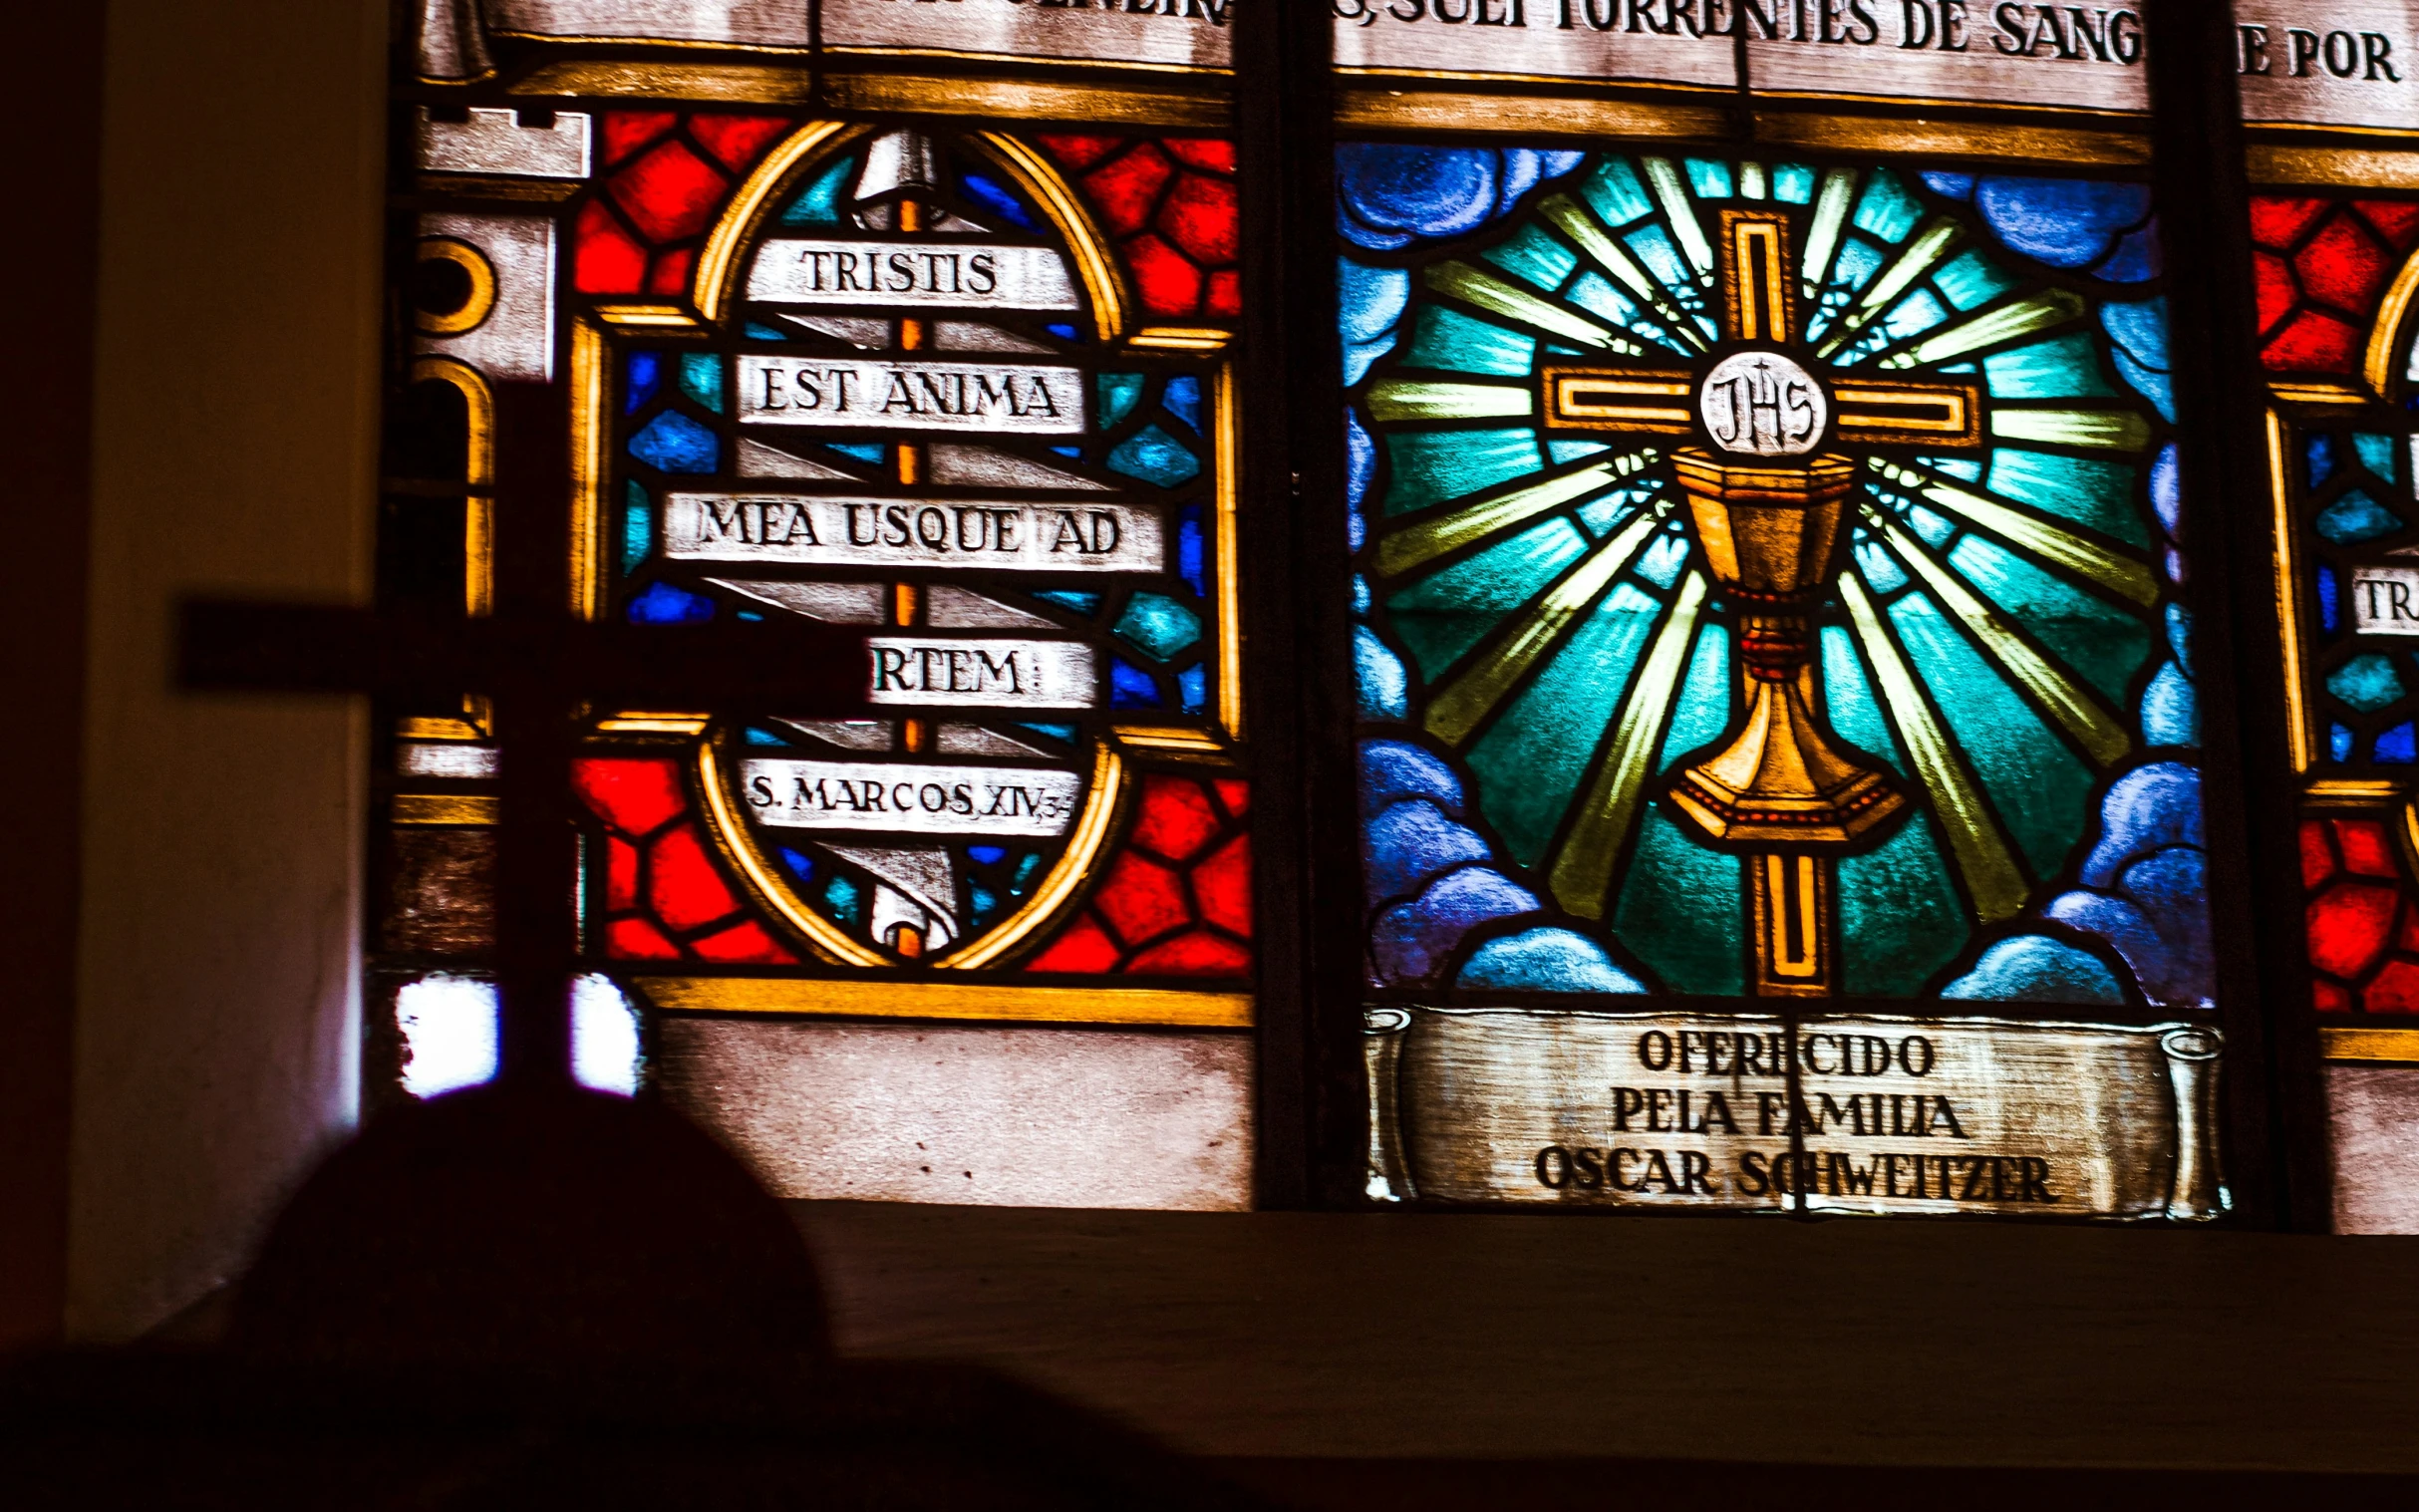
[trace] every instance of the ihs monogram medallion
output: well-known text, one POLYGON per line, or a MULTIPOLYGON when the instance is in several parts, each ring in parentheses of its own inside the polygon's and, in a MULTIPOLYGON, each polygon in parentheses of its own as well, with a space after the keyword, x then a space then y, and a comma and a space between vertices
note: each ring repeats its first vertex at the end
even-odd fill
POLYGON ((1690 438, 1669 458, 1707 568, 1733 612, 1741 696, 1732 725, 1712 747, 1683 760, 1664 788, 1667 803, 1699 843, 1746 855, 1759 993, 1820 996, 1835 990, 1832 885, 1838 856, 1873 843, 1911 810, 1896 776, 1834 734, 1823 715, 1814 616, 1842 565, 1842 504, 1858 479, 1858 461, 1823 448, 1840 444, 1921 444, 1929 450, 1979 448, 1979 392, 1970 385, 1867 378, 1830 369, 1827 363, 1897 291, 1877 287, 1839 321, 1820 350, 1805 351, 1787 217, 1774 212, 1727 210, 1721 214, 1722 341, 1694 371, 1595 366, 1543 368, 1543 410, 1548 430, 1656 434, 1690 438))

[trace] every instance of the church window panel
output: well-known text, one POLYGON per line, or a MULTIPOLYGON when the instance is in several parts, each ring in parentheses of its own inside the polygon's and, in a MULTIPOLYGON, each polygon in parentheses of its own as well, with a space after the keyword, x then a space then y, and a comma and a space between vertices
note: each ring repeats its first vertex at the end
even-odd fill
POLYGON ((2419 1007, 2419 922, 2414 920, 2412 781, 2419 755, 2410 696, 2419 676, 2409 652, 2416 576, 2402 563, 2414 521, 2411 292, 2419 283, 2419 204, 2405 140, 2419 122, 2408 38, 2419 11, 2393 0, 2315 16, 2269 3, 2239 4, 2237 60, 2250 142, 2251 316, 2268 409, 2266 437, 2273 523, 2274 585, 2303 908, 2299 927, 2334 1143, 2334 1222, 2350 1232, 2408 1229, 2413 1218, 2408 1190, 2382 1168, 2419 1105, 2419 1035, 2404 1027, 2419 1007))

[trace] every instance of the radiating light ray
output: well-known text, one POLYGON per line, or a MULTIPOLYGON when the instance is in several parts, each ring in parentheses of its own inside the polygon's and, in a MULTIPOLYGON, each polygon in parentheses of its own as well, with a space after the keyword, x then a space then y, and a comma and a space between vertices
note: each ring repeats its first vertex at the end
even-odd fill
POLYGON ((1669 159, 1658 156, 1646 156, 1639 159, 1684 254, 1694 269, 1699 282, 1709 285, 1714 277, 1714 253, 1697 218, 1693 202, 1678 169, 1669 159))
POLYGON ((1427 731, 1450 745, 1459 746, 1533 665, 1562 639, 1576 619, 1629 563, 1674 506, 1667 498, 1639 513, 1530 605, 1503 640, 1445 687, 1432 699, 1424 721, 1427 731))
POLYGON ((1817 350, 1816 356, 1827 360, 1941 260, 1962 234, 1962 227, 1949 216, 1937 217, 1874 282, 1827 340, 1817 350))
POLYGON ((1858 572, 1847 572, 1840 579, 1841 593, 1860 643, 1875 672, 1882 701, 1897 734, 1932 798, 1934 812, 1948 840, 1951 859, 1965 880, 1978 919, 1988 923, 2014 916, 2022 907, 2027 888, 2007 842, 1987 808, 1974 781, 1921 694, 1917 678, 1881 621, 1881 617, 1858 572))
POLYGON ((2152 439, 2149 425, 2139 416, 2127 411, 2066 409, 1999 409, 1990 414, 1990 432, 1999 439, 2045 443, 2085 449, 2138 453, 2146 449, 2152 439))
POLYGON ((1809 301, 1817 300, 1836 247, 1854 191, 1855 174, 1853 169, 1835 168, 1826 173, 1818 196, 1804 254, 1802 280, 1804 297, 1809 301))
POLYGON ((2157 602, 2160 588, 2149 565, 2077 536, 2033 511, 1991 498, 1878 456, 1869 456, 1866 463, 1875 474, 1910 490, 1992 535, 2024 549, 2116 595, 2148 608, 2157 602))
POLYGON ((1503 385, 1389 379, 1371 386, 1366 397, 1370 416, 1379 423, 1407 421, 1529 416, 1534 412, 1534 394, 1530 389, 1503 385))
POLYGON ((1546 333, 1590 346, 1631 356, 1648 356, 1647 347, 1619 335, 1613 329, 1567 308, 1517 288, 1465 262, 1453 261, 1430 267, 1425 280, 1432 289, 1546 333))
POLYGON ((1765 200, 1768 196, 1766 168, 1761 162, 1747 161, 1739 165, 1738 189, 1739 197, 1744 200, 1755 201, 1765 200))
POLYGON ((1701 573, 1691 568, 1682 581, 1671 608, 1633 681, 1606 752, 1598 763, 1573 828, 1560 849, 1550 874, 1550 889, 1566 909, 1583 918, 1602 919, 1612 883, 1612 866, 1621 844, 1635 822, 1649 768, 1670 714, 1672 692, 1683 672, 1709 585, 1701 573))
POLYGON ((1879 366, 1897 371, 1946 361, 1964 354, 2054 327, 2084 315, 2087 306, 2082 296, 2064 289, 2052 289, 1984 312, 1960 324, 1934 332, 1915 345, 1885 358, 1879 366))
POLYGON ((1501 494, 1466 505, 1439 518, 1417 521, 1380 538, 1376 553, 1376 567, 1380 578, 1391 578, 1421 566, 1442 555, 1611 486, 1654 461, 1660 454, 1650 449, 1594 462, 1571 473, 1528 483, 1501 494))
POLYGON ((2133 744, 2122 723, 2092 695, 2023 640, 1996 608, 1984 602, 1923 543, 1879 509, 1865 502, 1860 510, 1930 590, 1967 630, 1994 661, 2041 704, 2053 718, 2104 768, 2131 752, 2133 744))
POLYGON ((1651 277, 1584 207, 1566 195, 1556 194, 1541 202, 1540 211, 1620 285, 1656 313, 1676 336, 1702 352, 1708 345, 1688 315, 1674 304, 1661 284, 1651 277))

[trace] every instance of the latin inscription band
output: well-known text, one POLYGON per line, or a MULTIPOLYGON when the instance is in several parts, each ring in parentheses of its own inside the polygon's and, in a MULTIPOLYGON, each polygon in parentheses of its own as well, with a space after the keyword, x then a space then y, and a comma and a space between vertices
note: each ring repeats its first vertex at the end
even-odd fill
POLYGON ((1083 373, 1073 367, 901 361, 853 361, 829 358, 744 355, 738 359, 739 419, 752 423, 833 429, 881 429, 1066 435, 1085 432, 1083 373))
POLYGON ((775 238, 762 243, 752 267, 748 287, 749 298, 774 304, 918 306, 1070 312, 1081 307, 1060 255, 1049 248, 949 241, 861 241, 775 238))
POLYGON ((1158 572, 1165 561, 1161 515, 1148 507, 1117 503, 1052 504, 987 500, 927 500, 743 493, 683 493, 667 497, 664 538, 666 556, 683 560, 776 562, 826 566, 929 566, 1012 571, 1158 572))
POLYGON ((753 818, 761 825, 809 830, 992 836, 1053 837, 1066 832, 1078 809, 1084 779, 1077 772, 1045 768, 756 758, 741 763, 741 794, 753 818))
POLYGON ((904 637, 872 637, 868 642, 870 665, 869 701, 873 704, 924 707, 988 707, 1045 710, 1087 709, 1098 705, 1098 680, 1093 648, 1078 641, 904 637))

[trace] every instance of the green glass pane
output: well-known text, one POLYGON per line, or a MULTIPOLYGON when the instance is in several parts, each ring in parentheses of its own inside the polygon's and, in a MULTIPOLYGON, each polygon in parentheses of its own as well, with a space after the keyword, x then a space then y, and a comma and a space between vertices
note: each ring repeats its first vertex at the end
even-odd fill
POLYGON ((1477 775, 1486 814, 1522 865, 1535 866, 1542 858, 1606 729, 1610 726, 1640 653, 1665 606, 1625 582, 1606 596, 1468 754, 1469 768, 1477 775))
POLYGON ((1850 632, 1842 626, 1825 627, 1820 636, 1825 700, 1831 727, 1846 741, 1880 758, 1904 775, 1906 768, 1884 715, 1874 697, 1850 632))
POLYGON ((1409 366, 1482 374, 1527 376, 1535 366, 1536 339, 1439 305, 1425 304, 1418 310, 1412 339, 1401 359, 1409 366))
POLYGON ((1580 196, 1605 224, 1612 227, 1624 226, 1650 213, 1653 208, 1653 200, 1629 159, 1617 157, 1609 159, 1581 185, 1580 196))
POLYGON ((1853 216, 1854 225, 1894 245, 1903 241, 1923 217, 1923 207, 1897 175, 1887 169, 1876 169, 1871 175, 1853 216))
POLYGON ((1730 166, 1727 162, 1714 159, 1686 158, 1682 165, 1695 195, 1701 199, 1720 199, 1732 197, 1734 191, 1730 166))
POLYGON ((1395 433, 1384 437, 1391 471, 1384 503, 1385 513, 1399 513, 1499 486, 1543 467, 1535 432, 1528 429, 1395 433))
POLYGON ((2363 466, 2380 478, 2388 482, 2395 481, 2397 473, 2396 445, 2393 438, 2381 434, 2359 433, 2352 436, 2354 447, 2363 466))
POLYGON ((1667 770, 1684 756, 1714 742, 1726 729, 1731 713, 1729 640, 1726 630, 1718 623, 1705 623, 1699 630, 1686 674, 1674 702, 1673 713, 1664 733, 1657 770, 1667 770))
POLYGON ((1960 312, 1975 309, 2016 286, 2016 280, 1997 267, 1977 251, 1968 250, 1953 258, 1933 273, 1933 283, 1960 312))
POLYGON ((1558 238, 1536 224, 1530 224, 1506 240, 1484 251, 1482 258, 1548 292, 1558 288, 1578 264, 1578 254, 1558 238))
POLYGON ((682 355, 679 366, 679 385, 687 396, 701 406, 717 414, 724 413, 724 371, 721 357, 712 354, 690 353, 682 355))
POLYGON ((1982 361, 1987 387, 1994 398, 2123 397, 2103 376, 2092 338, 2079 334, 2070 334, 1987 355, 1982 361))
POLYGON ((1098 406, 1098 424, 1101 429, 1113 428, 1131 414, 1141 396, 1146 379, 1144 375, 1133 373, 1102 373, 1097 376, 1098 406))
POLYGON ((2149 624, 1980 537, 1969 533, 1948 553, 1948 562, 1985 596, 2030 631, 2058 660, 2091 683, 2111 704, 2124 709, 2133 679, 2159 641, 2149 624))
POLYGON ((2132 544, 2147 547, 2152 543, 2149 532, 2133 500, 2138 471, 2130 464, 2063 456, 2011 448, 1998 448, 1992 452, 1986 486, 1998 495, 2080 523, 2132 544))
POLYGON ((1623 877, 1613 920, 1616 934, 1668 989, 1685 994, 1730 996, 1743 991, 1742 885, 1739 859, 1696 843, 1680 831, 1658 804, 1644 812, 1638 842, 1623 877))
POLYGON ((1924 592, 1910 592, 1888 608, 1917 675, 1932 692, 1935 703, 1994 806, 2010 837, 2035 877, 2053 874, 2062 867, 2089 812, 2093 773, 1994 671, 1924 592))
POLYGON ((1588 548, 1582 534, 1568 519, 1557 518, 1529 529, 1389 596, 1385 601, 1398 637, 1412 654, 1424 676, 1432 680, 1467 651, 1508 614, 1524 606, 1588 548))
POLYGON ((1842 944, 1842 989, 1851 996, 1912 997, 1965 947, 1970 926, 1926 815, 1918 812, 1878 849, 1839 861, 1837 895, 1842 944))

